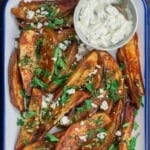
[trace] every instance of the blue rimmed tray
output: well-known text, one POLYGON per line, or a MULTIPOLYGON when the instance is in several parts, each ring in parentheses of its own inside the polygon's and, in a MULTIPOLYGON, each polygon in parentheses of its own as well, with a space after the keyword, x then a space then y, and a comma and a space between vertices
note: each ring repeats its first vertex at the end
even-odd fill
MULTIPOLYGON (((15 19, 11 14, 10 9, 18 4, 18 0, 7 0, 4 2, 3 9, 3 16, 2 21, 3 25, 2 30, 3 34, 2 43, 1 60, 1 64, 3 69, 2 74, 2 88, 1 90, 3 98, 1 102, 2 103, 0 107, 1 107, 2 112, 1 113, 3 119, 2 121, 3 125, 1 128, 3 131, 3 144, 2 142, 3 147, 2 149, 8 150, 12 150, 15 144, 16 139, 18 134, 18 129, 16 125, 16 121, 18 116, 18 112, 14 109, 10 103, 10 100, 8 86, 8 76, 7 71, 9 58, 12 51, 15 47, 15 38, 18 37, 18 31, 15 19)), ((149 119, 149 111, 148 113, 150 103, 149 102, 150 95, 149 94, 150 85, 149 78, 149 68, 148 68, 150 60, 149 44, 148 29, 148 20, 150 16, 148 12, 149 11, 148 6, 148 5, 145 0, 135 0, 138 10, 139 19, 139 23, 137 31, 139 39, 139 43, 141 59, 142 70, 145 86, 145 92, 146 94, 144 99, 145 103, 143 110, 142 107, 137 118, 137 122, 141 125, 139 129, 140 135, 138 139, 136 150, 148 150, 150 149, 149 132, 149 119)), ((115 52, 112 52, 112 55, 115 55, 115 52)))

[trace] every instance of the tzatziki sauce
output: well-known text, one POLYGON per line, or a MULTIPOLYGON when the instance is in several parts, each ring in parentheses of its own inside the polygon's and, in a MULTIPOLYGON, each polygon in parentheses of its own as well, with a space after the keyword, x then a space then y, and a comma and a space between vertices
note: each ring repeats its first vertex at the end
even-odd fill
POLYGON ((85 0, 85 3, 83 4, 79 14, 77 22, 77 26, 80 30, 82 34, 86 37, 88 42, 98 47, 100 46, 103 47, 108 47, 116 44, 123 40, 123 39, 131 33, 133 27, 132 16, 129 10, 127 8, 128 19, 126 19, 122 13, 115 7, 111 4, 114 3, 120 3, 120 1, 116 0, 85 0))

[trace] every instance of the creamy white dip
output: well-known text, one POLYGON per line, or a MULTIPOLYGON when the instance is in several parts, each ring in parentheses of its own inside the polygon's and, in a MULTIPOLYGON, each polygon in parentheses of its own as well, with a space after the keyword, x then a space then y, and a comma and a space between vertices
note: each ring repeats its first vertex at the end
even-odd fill
MULTIPOLYGON (((133 27, 133 23, 131 19, 132 18, 130 18, 127 20, 115 7, 110 4, 115 3, 119 3, 119 1, 117 0, 85 0, 85 2, 82 6, 77 22, 77 26, 80 30, 86 37, 89 43, 98 47, 108 47, 114 45, 122 40, 127 36, 129 35, 133 27)), ((131 15, 129 16, 132 17, 129 10, 128 9, 128 13, 131 15)))

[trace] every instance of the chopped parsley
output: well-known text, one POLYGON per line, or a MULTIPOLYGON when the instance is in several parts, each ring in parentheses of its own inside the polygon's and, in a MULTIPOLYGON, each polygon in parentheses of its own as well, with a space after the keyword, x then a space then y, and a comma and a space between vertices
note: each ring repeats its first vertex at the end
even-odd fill
POLYGON ((68 100, 70 96, 67 92, 68 90, 72 88, 73 87, 66 87, 68 86, 64 87, 63 92, 63 93, 60 98, 59 103, 62 107, 68 100))
POLYGON ((125 68, 125 66, 122 62, 120 65, 120 69, 122 72, 125 68))
POLYGON ((117 92, 119 85, 119 84, 118 80, 107 80, 106 83, 105 90, 108 90, 109 91, 108 98, 112 98, 116 103, 120 98, 120 97, 117 92))
POLYGON ((88 136, 88 138, 92 138, 94 135, 94 129, 90 129, 87 134, 88 136))
POLYGON ((31 82, 30 86, 33 87, 39 87, 44 90, 48 87, 48 85, 36 77, 34 77, 31 82))
POLYGON ((138 122, 135 122, 133 128, 136 132, 139 127, 139 124, 136 123, 138 122))
POLYGON ((91 82, 87 83, 86 82, 85 86, 88 91, 93 95, 94 95, 94 84, 91 82))
POLYGON ((77 113, 81 113, 88 110, 92 108, 92 101, 93 100, 89 99, 87 100, 86 100, 83 106, 79 107, 77 107, 77 113))
POLYGON ((42 77, 47 78, 51 75, 50 74, 49 70, 45 69, 37 68, 35 70, 35 75, 39 77, 40 76, 44 76, 42 77))
POLYGON ((135 150, 137 139, 138 136, 134 136, 136 137, 132 137, 127 143, 128 150, 135 150))
POLYGON ((122 127, 125 128, 129 126, 129 122, 125 122, 127 123, 124 123, 122 127))
POLYGON ((55 143, 59 141, 60 140, 53 135, 53 134, 48 133, 45 135, 45 139, 49 142, 51 142, 55 143))
POLYGON ((18 64, 19 66, 23 66, 30 65, 32 61, 31 60, 29 56, 25 55, 22 59, 21 58, 18 64))
POLYGON ((116 144, 111 144, 111 145, 108 150, 118 150, 118 145, 116 144))
POLYGON ((17 118, 17 126, 23 126, 24 124, 24 119, 22 118, 17 118))
POLYGON ((29 110, 27 113, 26 111, 25 118, 28 119, 35 117, 36 113, 35 111, 29 110))
POLYGON ((36 48, 35 49, 35 54, 37 59, 39 60, 41 58, 40 51, 43 44, 44 40, 43 38, 41 38, 37 39, 37 41, 35 43, 36 48))
POLYGON ((24 89, 23 88, 20 92, 23 98, 27 99, 27 101, 30 97, 30 95, 29 97, 24 89))
POLYGON ((140 104, 143 108, 144 106, 144 101, 142 96, 140 96, 139 99, 140 104))

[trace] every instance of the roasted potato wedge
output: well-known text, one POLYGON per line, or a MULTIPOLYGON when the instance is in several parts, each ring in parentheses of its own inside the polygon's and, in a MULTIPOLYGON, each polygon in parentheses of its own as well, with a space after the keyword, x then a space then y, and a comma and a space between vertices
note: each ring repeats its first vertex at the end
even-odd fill
POLYGON ((122 134, 121 141, 119 145, 119 150, 128 150, 128 146, 127 144, 130 139, 131 136, 134 123, 134 110, 133 106, 132 106, 128 103, 127 103, 125 108, 124 117, 124 125, 126 122, 127 126, 126 127, 122 127, 122 134))
POLYGON ((34 70, 36 66, 37 62, 35 54, 35 43, 37 36, 35 32, 31 30, 30 30, 23 32, 20 37, 19 40, 19 67, 20 71, 23 84, 23 86, 27 94, 30 95, 31 93, 31 88, 30 84, 32 79, 34 70))
MULTIPOLYGON (((73 42, 67 49, 65 53, 65 58, 67 58, 66 61, 66 69, 61 71, 61 76, 68 74, 70 72, 71 68, 72 65, 75 60, 75 56, 78 51, 77 47, 77 43, 75 42, 73 42)), ((57 83, 54 82, 56 81, 52 81, 49 85, 47 91, 50 92, 50 93, 55 91, 59 86, 59 84, 57 83)), ((65 84, 65 81, 64 82, 65 84)))
MULTIPOLYGON (((22 149, 25 150, 34 150, 41 149, 45 150, 46 149, 50 150, 54 150, 56 145, 56 143, 49 142, 44 139, 43 140, 34 142, 35 143, 30 144, 24 148, 22 149)), ((64 132, 65 131, 59 131, 61 132, 54 133, 54 136, 59 139, 60 138, 63 136, 64 132)))
POLYGON ((22 95, 21 94, 22 88, 23 90, 21 78, 18 66, 18 61, 17 50, 14 50, 11 55, 9 62, 8 72, 9 86, 10 95, 12 104, 20 111, 24 111, 24 99, 22 95))
POLYGON ((118 60, 120 64, 124 64, 125 67, 124 68, 123 72, 126 77, 126 79, 125 80, 128 87, 129 93, 131 100, 131 101, 138 109, 140 106, 140 97, 144 95, 144 88, 143 84, 141 71, 139 50, 138 43, 138 38, 136 33, 133 38, 123 47, 118 50, 117 55, 118 60))
POLYGON ((121 99, 116 105, 113 110, 111 114, 110 118, 112 118, 112 122, 111 123, 107 128, 106 132, 107 134, 105 138, 101 144, 99 143, 97 143, 97 145, 92 147, 92 150, 108 150, 109 147, 114 140, 115 138, 115 134, 119 127, 121 122, 121 116, 123 109, 123 103, 121 99))
POLYGON ((83 145, 85 141, 80 138, 86 136, 86 138, 88 138, 87 135, 89 130, 94 129, 102 128, 109 124, 111 121, 110 117, 104 113, 97 113, 90 118, 82 122, 78 122, 78 123, 72 125, 65 133, 60 140, 56 147, 56 150, 67 150, 71 148, 71 149, 76 150, 80 149, 82 145, 83 145), (101 122, 101 123, 98 122, 102 121, 101 122))
MULTIPOLYGON (((71 86, 79 87, 82 86, 85 82, 86 78, 88 77, 89 73, 93 72, 95 68, 98 63, 98 56, 97 51, 94 50, 92 51, 84 57, 82 61, 79 64, 75 70, 69 78, 65 85, 63 85, 68 87, 71 86)), ((54 100, 57 100, 60 95, 62 94, 63 90, 63 88, 61 88, 57 90, 54 97, 54 100)))
POLYGON ((41 90, 34 88, 32 90, 32 95, 31 97, 28 111, 26 113, 25 120, 23 125, 20 130, 19 136, 15 147, 16 150, 23 150, 21 149, 27 145, 25 144, 30 144, 30 143, 35 140, 34 139, 39 128, 40 118, 40 111, 42 99, 42 94, 41 90))

